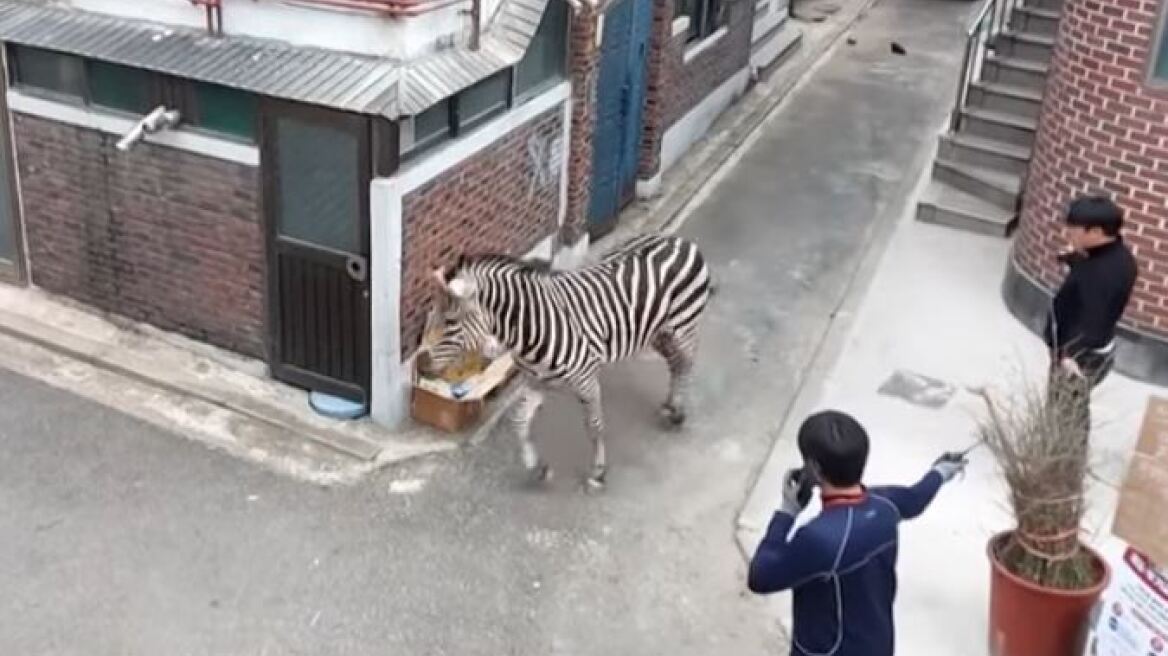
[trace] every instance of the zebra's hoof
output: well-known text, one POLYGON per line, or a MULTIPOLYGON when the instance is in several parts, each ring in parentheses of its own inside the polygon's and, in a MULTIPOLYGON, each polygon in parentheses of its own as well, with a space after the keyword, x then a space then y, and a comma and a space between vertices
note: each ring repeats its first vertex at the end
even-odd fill
POLYGON ((659 415, 662 424, 664 428, 672 430, 678 429, 685 423, 686 415, 684 411, 675 408, 669 404, 665 404, 660 408, 659 415))
POLYGON ((602 469, 598 471, 595 471, 590 475, 585 478, 585 488, 586 492, 599 492, 603 491, 606 485, 606 469, 602 469))
POLYGON ((551 467, 545 463, 541 463, 529 470, 529 476, 530 482, 534 485, 541 485, 549 482, 554 478, 554 473, 551 467))

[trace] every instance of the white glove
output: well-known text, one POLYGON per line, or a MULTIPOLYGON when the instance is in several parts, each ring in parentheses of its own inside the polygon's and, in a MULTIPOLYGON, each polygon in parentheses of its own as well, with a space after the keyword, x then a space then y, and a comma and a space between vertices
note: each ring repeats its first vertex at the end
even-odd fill
POLYGON ((949 482, 959 474, 963 473, 968 463, 967 459, 963 454, 957 453, 946 453, 939 457, 933 465, 932 470, 937 472, 942 478, 945 483, 949 482))
POLYGON ((1061 366, 1064 372, 1069 375, 1076 378, 1085 378, 1083 371, 1075 360, 1071 358, 1063 358, 1060 363, 1061 366))

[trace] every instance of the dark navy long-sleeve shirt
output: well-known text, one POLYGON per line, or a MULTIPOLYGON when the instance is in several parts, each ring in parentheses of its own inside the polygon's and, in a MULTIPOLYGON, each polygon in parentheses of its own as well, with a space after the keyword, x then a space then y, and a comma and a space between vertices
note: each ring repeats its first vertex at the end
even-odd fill
POLYGON ((795 517, 782 512, 776 512, 750 566, 748 586, 753 592, 763 594, 793 589, 793 615, 792 656, 894 656, 893 606, 897 589, 898 523, 919 516, 935 497, 943 481, 939 473, 931 471, 913 487, 882 487, 866 489, 862 495, 824 499, 822 512, 788 539, 795 517))
POLYGON ((1137 263, 1121 237, 1116 240, 1089 250, 1084 257, 1072 261, 1069 272, 1052 300, 1044 336, 1047 346, 1061 357, 1076 357, 1084 351, 1104 348, 1114 339, 1116 328, 1130 299, 1138 274, 1137 263))

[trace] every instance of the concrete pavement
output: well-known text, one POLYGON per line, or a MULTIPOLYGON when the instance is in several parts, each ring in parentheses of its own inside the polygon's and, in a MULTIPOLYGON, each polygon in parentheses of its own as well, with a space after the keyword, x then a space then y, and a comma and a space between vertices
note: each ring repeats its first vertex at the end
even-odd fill
MULTIPOLYGON (((976 422, 984 415, 984 400, 967 390, 988 385, 1003 399, 1016 385, 1044 383, 1046 356, 1043 344, 1010 316, 999 295, 1010 242, 914 222, 911 210, 903 217, 854 316, 820 360, 825 375, 803 388, 739 520, 739 540, 745 554, 752 554, 780 497, 782 472, 800 461, 794 440, 799 424, 811 411, 832 407, 851 413, 867 427, 874 444, 867 479, 870 484, 908 484, 917 481, 941 452, 966 449, 975 441, 976 422), (954 394, 943 407, 933 408, 880 392, 880 388, 898 371, 927 376, 949 386, 954 394)), ((974 450, 966 477, 947 485, 926 514, 903 527, 899 566, 898 653, 944 656, 985 656, 989 575, 985 547, 989 536, 1012 527, 1004 484, 988 451, 974 450)), ((1093 462, 1097 479, 1090 488, 1087 538, 1106 551, 1115 551, 1109 532, 1116 502, 1116 487, 1124 476, 1149 394, 1162 394, 1166 391, 1113 374, 1097 389, 1094 402, 1093 462)), ((777 608, 789 623, 789 595, 781 596, 777 608)), ((818 512, 813 504, 801 521, 818 512)))
POLYGON ((656 429, 656 408, 666 392, 665 367, 652 357, 615 367, 604 378, 606 413, 611 427, 609 488, 600 497, 579 494, 573 473, 585 471, 589 452, 577 403, 561 396, 548 401, 533 431, 559 476, 548 491, 527 489, 514 441, 504 433, 459 452, 433 455, 376 472, 357 485, 324 489, 295 483, 47 386, 10 374, 0 375, 0 440, 9 447, 0 465, 0 578, 7 585, 0 607, 0 654, 271 654, 644 655, 773 654, 785 651, 771 603, 745 591, 745 568, 732 536, 732 523, 779 424, 858 270, 902 204, 944 115, 961 54, 960 34, 971 5, 935 0, 883 0, 855 30, 856 46, 840 46, 695 202, 681 232, 700 242, 720 280, 700 349, 690 423, 680 434, 656 429), (893 38, 909 49, 905 58, 888 52, 893 38))

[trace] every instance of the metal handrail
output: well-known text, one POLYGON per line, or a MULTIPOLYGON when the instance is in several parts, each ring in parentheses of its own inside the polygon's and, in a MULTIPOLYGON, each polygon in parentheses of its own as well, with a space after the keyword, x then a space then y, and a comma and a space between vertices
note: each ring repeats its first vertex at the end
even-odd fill
POLYGON ((987 51, 994 49, 995 41, 1006 29, 1015 8, 1021 4, 1021 0, 985 0, 969 24, 966 31, 966 44, 956 97, 950 120, 950 129, 955 132, 961 125, 962 110, 968 97, 970 87, 978 76, 987 51))

